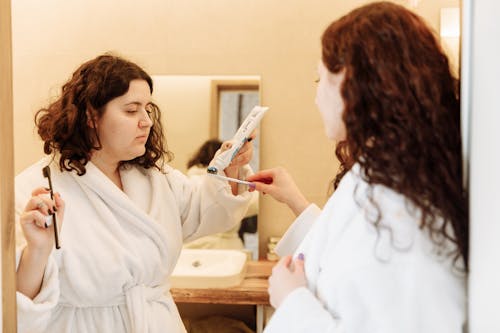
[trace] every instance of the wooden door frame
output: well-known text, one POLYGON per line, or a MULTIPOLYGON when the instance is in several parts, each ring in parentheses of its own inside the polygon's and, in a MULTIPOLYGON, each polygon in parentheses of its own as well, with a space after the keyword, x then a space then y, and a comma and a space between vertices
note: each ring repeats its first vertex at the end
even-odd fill
POLYGON ((262 101, 261 91, 260 86, 260 80, 254 79, 215 79, 211 81, 211 94, 210 101, 211 99, 210 116, 210 129, 209 133, 211 138, 219 138, 219 114, 220 98, 219 100, 220 91, 225 90, 225 91, 232 90, 257 90, 259 93, 259 100, 262 101))
POLYGON ((16 278, 15 273, 15 238, 14 189, 14 164, 13 141, 13 107, 12 50, 11 5, 11 0, 0 0, 0 39, 2 47, 0 49, 0 164, 0 210, 1 254, 2 310, 2 332, 6 333, 17 332, 16 278))

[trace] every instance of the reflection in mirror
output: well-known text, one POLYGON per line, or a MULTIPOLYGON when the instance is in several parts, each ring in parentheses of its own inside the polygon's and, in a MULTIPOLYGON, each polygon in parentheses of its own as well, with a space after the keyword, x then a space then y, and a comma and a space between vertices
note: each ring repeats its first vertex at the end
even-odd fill
MULTIPOLYGON (((153 98, 162 111, 162 121, 169 148, 176 157, 169 164, 194 178, 206 173, 207 157, 202 155, 210 155, 209 160, 222 141, 230 140, 251 109, 260 102, 259 83, 259 76, 183 76, 155 75, 153 98)), ((204 237, 184 245, 185 248, 225 249, 243 249, 251 253, 252 259, 258 259, 258 239, 257 228, 258 206, 258 195, 256 191, 246 216, 241 224, 226 232, 204 237)), ((257 170, 259 166, 259 142, 258 135, 254 140, 254 155, 250 164, 253 170, 257 170)))
MULTIPOLYGON (((211 94, 212 106, 211 114, 212 120, 212 136, 217 137, 223 141, 230 140, 251 110, 256 105, 260 105, 259 85, 259 81, 250 79, 224 79, 212 80, 211 94)), ((258 146, 259 137, 257 134, 254 144, 255 153, 250 164, 254 170, 257 170, 259 163, 259 153, 258 146)))

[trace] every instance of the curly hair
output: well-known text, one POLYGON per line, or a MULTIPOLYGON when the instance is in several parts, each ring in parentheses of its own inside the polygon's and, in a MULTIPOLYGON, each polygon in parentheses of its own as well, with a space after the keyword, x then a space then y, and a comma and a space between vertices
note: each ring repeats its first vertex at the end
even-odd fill
POLYGON ((449 62, 433 32, 420 17, 399 5, 387 2, 378 2, 361 7, 333 22, 324 32, 322 38, 322 61, 331 73, 345 72, 345 78, 340 90, 345 107, 342 117, 347 133, 345 140, 337 145, 336 154, 341 164, 340 170, 333 182, 336 189, 341 177, 357 162, 363 171, 363 177, 369 184, 382 184, 403 195, 422 212, 420 227, 427 230, 432 241, 440 247, 448 239, 457 246, 453 253, 455 264, 462 256, 466 270, 468 266, 468 206, 467 195, 462 185, 462 173, 459 86, 458 81, 451 72, 449 62))
POLYGON ((218 149, 221 147, 222 143, 219 139, 211 139, 206 141, 190 159, 187 164, 187 168, 198 165, 199 166, 204 167, 208 166, 210 162, 213 158, 218 149))
MULTIPOLYGON (((89 122, 94 122, 94 117, 100 118, 105 111, 107 103, 113 99, 123 95, 128 91, 130 82, 137 79, 146 81, 152 94, 153 90, 153 83, 151 78, 144 70, 134 63, 114 55, 104 54, 82 64, 62 87, 61 96, 47 107, 38 110, 35 116, 35 123, 38 129, 38 133, 44 142, 44 154, 60 153, 59 166, 61 171, 76 171, 78 175, 83 175, 86 171, 85 167, 91 157, 92 150, 101 150, 101 144, 96 132, 89 126, 89 122)), ((152 102, 148 109, 153 124, 145 146, 146 150, 143 155, 129 161, 122 161, 121 164, 135 164, 146 168, 155 167, 161 171, 165 158, 170 161, 173 155, 167 148, 161 124, 161 114, 159 108, 152 102)))

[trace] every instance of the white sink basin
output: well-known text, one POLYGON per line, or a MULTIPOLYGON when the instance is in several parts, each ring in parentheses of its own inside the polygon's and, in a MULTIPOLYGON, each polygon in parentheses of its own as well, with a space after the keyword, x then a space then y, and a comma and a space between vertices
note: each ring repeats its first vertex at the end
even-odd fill
POLYGON ((239 250, 197 249, 182 249, 177 265, 175 267, 170 280, 172 288, 225 288, 239 285, 242 281, 245 274, 247 255, 239 250))

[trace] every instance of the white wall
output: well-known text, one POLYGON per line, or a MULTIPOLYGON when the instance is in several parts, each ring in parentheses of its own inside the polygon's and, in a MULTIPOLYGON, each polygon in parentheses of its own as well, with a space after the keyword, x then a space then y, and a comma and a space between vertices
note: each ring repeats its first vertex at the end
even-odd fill
POLYGON ((471 33, 472 39, 470 71, 470 177, 470 206, 471 238, 469 290, 469 333, 479 333, 500 332, 499 308, 500 294, 500 106, 500 45, 498 41, 500 34, 500 25, 498 21, 500 14, 500 2, 488 0, 468 0, 463 3, 472 9, 472 26, 471 33))

